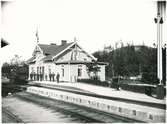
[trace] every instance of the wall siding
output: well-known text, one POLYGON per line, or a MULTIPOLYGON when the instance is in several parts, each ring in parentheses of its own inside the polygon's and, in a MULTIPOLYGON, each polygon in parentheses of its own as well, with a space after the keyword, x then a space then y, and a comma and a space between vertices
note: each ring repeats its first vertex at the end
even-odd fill
MULTIPOLYGON (((78 50, 77 56, 77 60, 82 61, 90 61, 91 63, 92 60, 93 59, 86 54, 87 53, 81 52, 83 51, 79 48, 77 48, 78 50)), ((58 59, 56 62, 62 62, 71 60, 72 50, 70 51, 66 54, 58 59)))

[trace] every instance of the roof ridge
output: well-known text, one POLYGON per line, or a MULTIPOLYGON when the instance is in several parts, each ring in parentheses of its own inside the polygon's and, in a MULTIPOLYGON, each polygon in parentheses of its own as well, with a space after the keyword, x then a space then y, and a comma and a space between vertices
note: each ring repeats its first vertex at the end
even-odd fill
MULTIPOLYGON (((37 44, 39 45, 43 45, 52 46, 56 44, 56 46, 64 46, 62 44, 58 44, 54 43, 53 44, 51 43, 49 44, 37 44)), ((73 42, 70 42, 66 43, 66 46, 68 44, 75 43, 73 42)))

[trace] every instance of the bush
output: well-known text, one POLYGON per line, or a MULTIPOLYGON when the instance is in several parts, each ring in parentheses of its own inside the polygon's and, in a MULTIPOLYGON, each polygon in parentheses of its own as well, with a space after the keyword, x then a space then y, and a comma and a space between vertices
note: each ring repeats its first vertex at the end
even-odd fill
MULTIPOLYGON (((120 84, 121 89, 134 92, 143 93, 149 96, 150 96, 154 94, 156 94, 157 90, 156 92, 156 87, 152 86, 138 85, 134 85, 124 84, 120 84)), ((166 89, 164 87, 164 89, 166 93, 166 89)))
MULTIPOLYGON (((19 85, 11 83, 3 83, 2 86, 2 93, 1 91, 2 95, 3 96, 7 96, 9 92, 12 93, 14 93, 22 91, 22 89, 19 85)), ((25 90, 25 89, 24 88, 24 90, 25 90)))
POLYGON ((24 79, 17 78, 16 80, 15 78, 15 84, 17 84, 24 85, 28 83, 28 81, 24 79))
POLYGON ((121 89, 135 92, 144 93, 145 93, 145 87, 143 86, 134 85, 124 84, 120 84, 121 89))
POLYGON ((110 87, 114 88, 118 88, 119 87, 118 84, 119 86, 118 82, 118 78, 114 78, 113 77, 112 82, 110 87))
POLYGON ((158 78, 157 77, 156 72, 143 72, 141 81, 148 84, 158 84, 159 82, 158 78))

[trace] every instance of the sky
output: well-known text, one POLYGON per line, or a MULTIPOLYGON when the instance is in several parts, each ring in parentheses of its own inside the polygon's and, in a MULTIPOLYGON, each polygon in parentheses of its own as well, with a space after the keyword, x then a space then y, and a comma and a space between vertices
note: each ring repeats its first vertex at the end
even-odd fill
POLYGON ((13 0, 3 5, 1 9, 1 26, 2 28, 1 33, 1 37, 8 41, 11 44, 1 50, 1 60, 5 61, 9 61, 15 54, 22 56, 22 59, 26 60, 32 56, 32 53, 37 43, 36 36, 36 31, 38 28, 39 43, 44 44, 48 44, 53 43, 60 44, 61 40, 66 40, 69 42, 73 42, 75 36, 78 44, 85 50, 89 53, 92 53, 96 51, 101 50, 106 46, 110 45, 114 46, 115 42, 121 41, 125 44, 128 42, 132 43, 132 41, 134 45, 140 45, 144 43, 149 46, 153 46, 153 43, 156 43, 156 24, 154 23, 154 19, 157 13, 155 1, 147 0, 81 0, 13 0))

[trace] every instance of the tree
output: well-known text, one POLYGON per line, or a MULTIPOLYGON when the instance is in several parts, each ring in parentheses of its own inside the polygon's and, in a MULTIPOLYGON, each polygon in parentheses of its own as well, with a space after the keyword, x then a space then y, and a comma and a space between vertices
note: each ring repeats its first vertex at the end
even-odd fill
POLYGON ((25 61, 21 60, 21 56, 17 55, 13 55, 15 56, 11 59, 10 64, 13 65, 19 65, 25 63, 23 62, 25 61))
POLYGON ((11 82, 16 83, 22 83, 26 81, 27 78, 28 80, 28 72, 29 74, 28 69, 28 65, 24 62, 26 61, 22 61, 21 59, 22 58, 17 55, 15 55, 13 59, 8 63, 7 62, 3 64, 2 69, 2 75, 10 79, 11 82))
POLYGON ((113 58, 112 65, 113 63, 114 75, 115 77, 119 77, 122 76, 122 77, 126 75, 127 71, 126 73, 125 64, 126 66, 124 55, 124 47, 123 42, 120 42, 121 46, 120 48, 116 47, 118 46, 118 43, 115 44, 115 48, 116 48, 113 52, 112 50, 113 55, 112 60, 113 58))
POLYGON ((90 73, 93 72, 94 76, 93 75, 93 79, 97 80, 98 79, 97 72, 101 71, 100 70, 100 67, 99 67, 97 62, 92 62, 94 63, 88 63, 86 64, 87 68, 87 71, 90 77, 91 77, 90 73))
POLYGON ((2 76, 9 78, 9 75, 11 70, 10 63, 9 65, 6 61, 4 64, 3 62, 2 69, 2 76))
POLYGON ((141 51, 141 57, 140 55, 141 60, 141 64, 142 76, 142 81, 146 83, 156 84, 158 83, 157 76, 157 52, 155 48, 153 48, 143 47, 141 51))
POLYGON ((139 75, 139 62, 137 54, 137 50, 136 52, 135 47, 133 44, 128 44, 126 48, 124 48, 124 53, 123 57, 124 57, 125 68, 126 74, 124 76, 130 77, 131 76, 135 76, 139 75))
POLYGON ((156 84, 158 82, 157 79, 157 53, 155 48, 148 47, 144 45, 139 46, 135 46, 132 44, 127 44, 127 46, 124 46, 122 42, 121 44, 121 47, 118 48, 116 44, 115 47, 117 49, 115 49, 110 52, 100 51, 95 52, 93 55, 101 62, 108 62, 109 64, 110 65, 106 66, 106 76, 111 78, 112 77, 117 77, 121 76, 125 78, 130 78, 128 77, 142 75, 142 81, 146 83, 152 83, 156 84))

